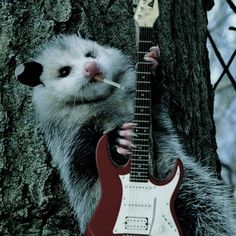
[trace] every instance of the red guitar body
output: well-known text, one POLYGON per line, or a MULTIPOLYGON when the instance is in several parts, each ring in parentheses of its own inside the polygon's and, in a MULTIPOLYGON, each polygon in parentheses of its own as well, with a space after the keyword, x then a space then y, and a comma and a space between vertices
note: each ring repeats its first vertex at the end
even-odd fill
MULTIPOLYGON (((120 177, 129 174, 130 170, 130 161, 126 166, 122 167, 118 167, 114 165, 109 155, 108 150, 108 138, 105 134, 100 140, 97 146, 96 154, 97 158, 97 165, 101 187, 101 197, 99 203, 93 216, 89 224, 85 233, 85 236, 120 236, 129 234, 125 232, 121 234, 117 233, 118 234, 114 233, 114 228, 118 217, 122 202, 123 192, 123 188, 122 183, 120 177)), ((156 179, 150 175, 149 180, 153 185, 160 186, 168 185, 173 179, 176 175, 177 169, 181 170, 179 178, 175 187, 175 189, 171 195, 170 208, 171 213, 178 232, 175 234, 160 234, 163 235, 182 235, 179 225, 174 212, 174 205, 173 203, 177 193, 181 178, 182 178, 183 169, 181 161, 177 160, 173 174, 167 179, 163 181, 156 179)), ((158 234, 151 233, 146 235, 153 235, 158 236, 158 234)), ((155 229, 152 231, 155 233, 155 229)), ((145 235, 144 233, 140 234, 145 235)), ((140 235, 139 233, 136 234, 140 235)))

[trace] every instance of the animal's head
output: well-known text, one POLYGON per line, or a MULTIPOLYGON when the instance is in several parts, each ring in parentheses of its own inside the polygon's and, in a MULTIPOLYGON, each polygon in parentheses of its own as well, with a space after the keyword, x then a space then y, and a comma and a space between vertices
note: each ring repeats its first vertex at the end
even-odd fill
POLYGON ((109 85, 94 80, 94 76, 101 73, 108 80, 117 80, 118 83, 124 72, 130 69, 130 66, 127 59, 119 50, 102 46, 93 41, 83 39, 75 35, 59 35, 51 40, 40 48, 33 59, 25 63, 18 66, 15 71, 16 76, 21 83, 33 87, 40 86, 44 89, 47 90, 58 99, 80 101, 92 101, 100 98, 101 97, 108 96, 113 88, 109 85))

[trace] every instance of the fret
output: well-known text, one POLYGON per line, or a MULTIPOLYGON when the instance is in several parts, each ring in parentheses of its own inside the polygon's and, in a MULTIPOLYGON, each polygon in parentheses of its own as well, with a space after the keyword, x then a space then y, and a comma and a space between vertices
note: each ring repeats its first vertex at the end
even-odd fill
POLYGON ((145 158, 147 159, 132 159, 132 163, 138 164, 142 164, 140 165, 144 164, 148 164, 149 162, 149 158, 145 158))
POLYGON ((136 92, 140 92, 151 93, 150 90, 136 90, 136 92))
POLYGON ((138 51, 138 54, 146 54, 148 52, 146 51, 138 51))
POLYGON ((133 170, 133 171, 130 177, 137 178, 144 177, 146 177, 144 176, 149 174, 149 170, 148 166, 144 166, 142 170, 138 170, 137 168, 133 170))
POLYGON ((142 168, 143 171, 145 167, 148 172, 149 168, 149 162, 141 163, 132 162, 131 165, 132 163, 132 168, 136 168, 136 172, 138 167, 142 168))
POLYGON ((145 51, 141 50, 139 50, 137 55, 138 63, 148 63, 151 67, 151 63, 146 61, 144 58, 145 56, 149 51, 150 50, 145 51))
MULTIPOLYGON (((138 140, 134 141, 134 146, 135 144, 136 148, 140 148, 144 149, 145 148, 148 152, 149 150, 149 146, 150 140, 148 139, 146 140, 139 140, 141 141, 138 140)), ((136 154, 135 156, 137 156, 136 154)))
POLYGON ((135 100, 150 100, 151 96, 151 93, 143 92, 138 92, 137 91, 135 100))
POLYGON ((130 177, 130 182, 148 182, 147 176, 148 177, 147 175, 146 178, 138 178, 131 176, 130 177))
POLYGON ((148 106, 135 106, 135 111, 138 112, 138 111, 146 113, 150 112, 150 107, 148 106))
POLYGON ((146 61, 142 62, 139 62, 135 65, 147 65, 152 66, 152 64, 150 62, 146 61))
POLYGON ((141 89, 137 90, 136 89, 136 94, 140 95, 141 94, 145 94, 150 95, 151 93, 151 91, 147 90, 143 89, 145 90, 139 90, 141 89))
POLYGON ((143 72, 139 71, 135 73, 142 75, 141 74, 147 75, 151 75, 151 72, 143 72))
POLYGON ((134 100, 150 100, 151 96, 151 93, 149 92, 137 92, 136 95, 136 99, 134 100))
POLYGON ((147 157, 148 159, 149 155, 149 148, 145 149, 138 149, 140 150, 135 149, 131 150, 134 151, 132 153, 132 157, 141 157, 139 156, 143 157, 147 157))
POLYGON ((140 39, 139 43, 152 43, 152 41, 147 41, 143 40, 142 42, 140 39))
POLYGON ((134 139, 134 143, 136 146, 143 145, 149 145, 150 139, 149 141, 149 137, 148 139, 134 139))
POLYGON ((132 173, 132 177, 134 178, 139 177, 145 177, 147 174, 148 176, 149 170, 143 170, 145 169, 138 171, 138 169, 134 169, 133 171, 135 172, 132 173))
POLYGON ((149 145, 143 144, 137 144, 139 145, 135 148, 139 148, 140 151, 141 149, 144 150, 141 148, 146 147, 147 147, 147 150, 149 150, 149 145))
POLYGON ((149 156, 138 158, 132 156, 132 158, 133 158, 131 162, 132 164, 135 163, 141 165, 150 163, 149 162, 149 156))
MULTIPOLYGON (((137 182, 144 183, 149 181, 145 179, 147 178, 140 180, 141 179, 138 180, 130 177, 130 182, 137 182)), ((130 234, 129 236, 131 236, 130 234)), ((126 236, 126 235, 125 234, 125 236, 126 236)))
POLYGON ((140 179, 145 180, 145 177, 148 177, 149 173, 148 171, 144 172, 140 172, 142 173, 138 172, 133 172, 131 176, 130 174, 130 178, 134 180, 135 179, 140 179))
POLYGON ((150 106, 135 106, 135 113, 147 113, 145 114, 150 113, 151 109, 150 110, 150 106))
POLYGON ((133 168, 134 172, 142 174, 144 174, 148 173, 148 171, 145 166, 145 169, 133 168))
POLYGON ((132 162, 133 167, 132 165, 133 168, 135 164, 137 168, 138 165, 139 166, 143 167, 142 166, 144 167, 145 165, 149 165, 149 158, 144 158, 146 159, 133 159, 132 162))
POLYGON ((136 178, 141 178, 148 174, 148 170, 146 171, 142 171, 144 172, 138 171, 140 172, 136 171, 132 173, 131 177, 136 178))
POLYGON ((148 172, 149 170, 149 165, 148 167, 149 163, 148 161, 145 163, 136 163, 136 166, 133 165, 135 165, 135 161, 132 161, 131 165, 132 163, 132 172, 134 167, 135 172, 138 172, 138 168, 144 172, 144 171, 148 172))
POLYGON ((139 130, 134 130, 135 134, 139 135, 140 134, 148 134, 149 136, 149 129, 144 129, 142 133, 142 130, 137 129, 139 130))
POLYGON ((140 84, 150 84, 152 82, 148 81, 137 81, 137 85, 140 84))
POLYGON ((135 100, 141 101, 139 100, 144 101, 148 101, 146 100, 150 101, 150 98, 135 98, 135 100))
POLYGON ((131 155, 134 157, 142 157, 140 158, 145 157, 149 158, 149 154, 137 154, 135 155, 131 155))
POLYGON ((151 66, 152 66, 150 62, 138 62, 136 65, 137 71, 141 71, 139 70, 146 71, 151 71, 151 66))
POLYGON ((134 171, 130 177, 135 178, 142 178, 148 175, 149 174, 149 170, 143 171, 145 170, 141 171, 134 170, 134 171))
POLYGON ((152 47, 153 43, 150 41, 144 41, 146 40, 142 41, 140 41, 142 40, 138 41, 138 51, 143 51, 148 52, 151 47, 152 47))
POLYGON ((145 52, 139 51, 138 50, 138 54, 144 54, 144 55, 149 51, 143 51, 145 52))
POLYGON ((136 159, 132 160, 131 164, 133 169, 134 166, 132 165, 138 165, 145 166, 146 164, 146 167, 148 170, 147 165, 149 165, 149 159, 143 160, 134 160, 136 159))
POLYGON ((136 145, 136 149, 138 147, 142 147, 142 149, 146 146, 148 146, 148 148, 145 149, 148 151, 149 151, 149 147, 150 140, 148 139, 144 140, 144 139, 140 140, 135 140, 134 143, 135 147, 136 145))
MULTIPOLYGON (((149 158, 145 158, 147 159, 133 159, 132 161, 132 165, 135 164, 140 165, 138 166, 143 166, 149 164, 149 158)), ((133 165, 132 167, 134 167, 133 165)))
POLYGON ((138 86, 143 86, 142 83, 143 82, 147 84, 147 86, 150 86, 151 78, 150 80, 149 75, 139 74, 137 74, 137 82, 136 80, 137 84, 137 88, 141 90, 142 89, 150 90, 149 89, 151 88, 149 87, 144 88, 146 87, 140 87, 138 86))

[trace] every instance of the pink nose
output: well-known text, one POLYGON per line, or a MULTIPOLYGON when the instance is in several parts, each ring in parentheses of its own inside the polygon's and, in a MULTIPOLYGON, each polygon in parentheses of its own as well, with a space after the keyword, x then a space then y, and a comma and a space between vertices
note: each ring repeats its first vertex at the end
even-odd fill
POLYGON ((84 69, 84 75, 90 78, 92 78, 96 75, 100 73, 100 69, 97 63, 93 62, 87 62, 86 64, 85 62, 84 69))

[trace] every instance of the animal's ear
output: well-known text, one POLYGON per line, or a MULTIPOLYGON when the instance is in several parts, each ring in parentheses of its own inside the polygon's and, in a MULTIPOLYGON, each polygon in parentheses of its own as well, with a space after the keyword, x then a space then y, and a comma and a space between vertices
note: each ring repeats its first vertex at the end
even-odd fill
POLYGON ((30 61, 17 66, 17 67, 15 70, 15 75, 20 82, 24 84, 29 86, 34 87, 43 83, 40 81, 40 77, 43 71, 43 67, 41 64, 34 61, 30 61))

